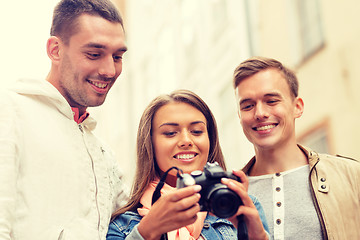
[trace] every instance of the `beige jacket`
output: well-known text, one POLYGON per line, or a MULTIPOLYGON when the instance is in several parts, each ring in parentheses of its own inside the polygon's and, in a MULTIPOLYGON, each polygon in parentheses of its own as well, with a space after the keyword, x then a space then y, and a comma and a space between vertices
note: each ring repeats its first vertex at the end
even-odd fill
MULTIPOLYGON (((323 154, 319 154, 306 147, 299 145, 299 147, 306 155, 308 159, 310 167, 310 177, 311 191, 321 224, 324 239, 336 239, 347 240, 360 239, 360 163, 355 160, 342 157, 323 154)), ((254 157, 243 169, 246 174, 256 161, 254 157)))

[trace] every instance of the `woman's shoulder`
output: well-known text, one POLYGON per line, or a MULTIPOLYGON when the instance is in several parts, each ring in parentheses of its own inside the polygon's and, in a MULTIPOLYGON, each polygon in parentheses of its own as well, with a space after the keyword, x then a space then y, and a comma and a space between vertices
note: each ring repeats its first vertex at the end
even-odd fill
POLYGON ((130 211, 128 211, 118 216, 110 222, 109 229, 115 229, 118 231, 123 231, 127 229, 131 231, 133 227, 139 223, 142 218, 138 213, 130 211))

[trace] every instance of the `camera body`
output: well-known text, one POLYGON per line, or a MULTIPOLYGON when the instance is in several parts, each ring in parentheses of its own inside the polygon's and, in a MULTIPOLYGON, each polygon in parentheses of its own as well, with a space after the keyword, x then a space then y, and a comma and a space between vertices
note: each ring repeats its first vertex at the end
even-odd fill
POLYGON ((213 213, 217 216, 221 218, 228 218, 234 215, 237 211, 240 205, 243 205, 241 198, 233 191, 225 185, 221 183, 221 178, 228 178, 233 179, 240 182, 240 178, 229 172, 224 171, 216 162, 214 163, 208 163, 204 166, 204 170, 203 172, 199 170, 191 172, 191 174, 184 174, 180 175, 177 179, 177 188, 181 188, 192 185, 200 185, 202 188, 200 192, 201 197, 199 203, 201 211, 209 211, 213 213))

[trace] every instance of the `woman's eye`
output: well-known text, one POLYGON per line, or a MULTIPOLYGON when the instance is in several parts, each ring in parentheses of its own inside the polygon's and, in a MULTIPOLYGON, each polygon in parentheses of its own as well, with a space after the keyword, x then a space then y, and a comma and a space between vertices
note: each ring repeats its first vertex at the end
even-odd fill
POLYGON ((193 130, 192 133, 196 135, 200 135, 205 131, 201 130, 193 130))
POLYGON ((170 137, 175 135, 177 133, 175 131, 172 131, 168 132, 164 132, 163 134, 166 136, 170 137))

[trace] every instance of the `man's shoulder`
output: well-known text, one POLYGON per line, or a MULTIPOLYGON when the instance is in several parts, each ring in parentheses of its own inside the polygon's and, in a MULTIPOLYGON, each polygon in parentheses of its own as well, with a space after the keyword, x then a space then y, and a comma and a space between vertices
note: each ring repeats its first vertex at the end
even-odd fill
POLYGON ((321 153, 322 154, 318 154, 319 158, 319 162, 317 167, 323 167, 332 169, 338 172, 340 172, 344 170, 355 173, 356 172, 360 173, 360 162, 357 160, 353 158, 339 155, 333 155, 321 153))
POLYGON ((20 79, 10 84, 5 88, 0 91, 0 99, 7 99, 7 103, 11 103, 15 104, 20 103, 21 105, 23 101, 27 101, 30 99, 38 99, 34 97, 40 97, 48 99, 54 99, 50 101, 60 102, 65 100, 60 93, 52 84, 45 80, 29 79, 20 79))
POLYGON ((356 165, 360 163, 357 159, 351 157, 340 155, 339 154, 333 155, 325 153, 318 153, 320 160, 326 160, 340 163, 347 164, 354 164, 356 165))

